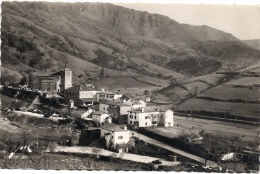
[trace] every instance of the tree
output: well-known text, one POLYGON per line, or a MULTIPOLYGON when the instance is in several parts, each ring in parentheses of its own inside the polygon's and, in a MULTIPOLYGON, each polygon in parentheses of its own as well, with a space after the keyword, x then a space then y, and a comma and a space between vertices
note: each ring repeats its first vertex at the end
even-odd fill
POLYGON ((144 95, 149 96, 150 96, 151 92, 152 91, 146 90, 144 91, 144 95))
POLYGON ((163 78, 163 74, 162 73, 158 73, 157 76, 159 78, 163 78))
POLYGON ((195 86, 194 92, 194 96, 197 96, 199 93, 199 87, 197 86, 195 86))
POLYGON ((21 85, 26 85, 27 83, 27 78, 26 77, 22 77, 22 78, 19 83, 21 85))
POLYGON ((105 77, 105 72, 104 67, 102 67, 100 72, 98 76, 101 80, 102 79, 105 77))
POLYGON ((23 146, 26 146, 31 144, 34 138, 34 137, 31 133, 27 131, 23 131, 20 135, 20 141, 23 146))

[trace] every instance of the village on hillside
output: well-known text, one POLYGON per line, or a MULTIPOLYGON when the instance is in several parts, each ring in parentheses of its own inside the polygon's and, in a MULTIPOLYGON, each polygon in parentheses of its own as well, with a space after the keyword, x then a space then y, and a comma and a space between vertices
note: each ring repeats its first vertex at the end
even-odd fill
POLYGON ((106 171, 144 171, 226 173, 259 173, 260 139, 260 63, 259 12, 259 6, 190 4, 173 3, 132 3, 79 2, 18 2, 5 0, 2 4, 0 78, 0 173, 13 172, 19 170, 57 170, 106 171))
MULTIPOLYGON (((224 167, 228 171, 227 166, 223 167, 224 163, 220 164, 200 157, 200 153, 188 150, 186 153, 183 147, 204 146, 206 140, 211 137, 201 131, 196 136, 190 128, 190 132, 182 133, 176 133, 176 128, 181 125, 174 123, 175 118, 173 110, 157 104, 152 103, 149 95, 144 95, 140 98, 129 98, 120 91, 107 91, 103 89, 99 89, 91 84, 73 84, 73 71, 67 68, 55 73, 47 74, 32 73, 30 74, 28 83, 24 85, 2 86, 2 94, 13 98, 12 104, 8 107, 2 108, 2 113, 7 112, 10 120, 17 122, 17 117, 25 117, 27 122, 32 126, 36 126, 37 134, 37 141, 29 140, 23 143, 23 146, 19 146, 9 155, 8 159, 16 158, 18 152, 27 148, 26 153, 39 149, 39 128, 44 129, 48 128, 56 129, 60 129, 59 136, 50 143, 40 148, 45 152, 66 153, 84 153, 113 158, 119 158, 136 162, 152 163, 153 168, 158 168, 158 165, 173 166, 178 166, 185 163, 187 168, 205 171, 222 171, 224 167), (178 134, 182 136, 180 140, 182 142, 179 146, 183 151, 167 145, 168 142, 160 137, 160 131, 170 131, 174 134, 178 134), (26 105, 21 105, 21 98, 25 101, 33 101, 26 105), (157 152, 146 150, 145 146, 149 149, 152 147, 157 152), (158 155, 161 152, 168 151, 163 155, 158 155), (155 134, 152 130, 159 131, 159 134, 155 134), (191 161, 188 166, 185 161, 191 161)), ((238 155, 240 159, 255 159, 254 154, 246 153, 239 156, 239 153, 225 153, 224 150, 218 160, 223 161, 229 161, 238 155)), ((14 126, 23 127, 24 125, 19 124, 14 126)), ((231 168, 235 168, 235 164, 231 168)))

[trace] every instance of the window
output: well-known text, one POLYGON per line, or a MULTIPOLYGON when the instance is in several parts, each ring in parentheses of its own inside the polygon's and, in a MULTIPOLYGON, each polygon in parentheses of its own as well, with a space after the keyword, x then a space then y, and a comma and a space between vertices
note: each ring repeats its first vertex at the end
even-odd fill
POLYGON ((132 124, 132 121, 130 121, 130 124, 132 124))
POLYGON ((144 124, 147 125, 147 122, 144 124))
POLYGON ((136 116, 133 118, 136 119, 136 116))
POLYGON ((145 119, 150 119, 150 117, 148 116, 146 116, 145 119))
POLYGON ((113 135, 111 138, 113 139, 113 135))
POLYGON ((152 124, 157 124, 157 122, 155 121, 153 121, 152 124))
POLYGON ((108 107, 107 110, 108 112, 108 107))
POLYGON ((105 108, 102 109, 105 110, 105 108))
POLYGON ((118 139, 123 139, 123 136, 118 136, 118 139))
POLYGON ((130 115, 130 118, 133 118, 133 115, 130 115))

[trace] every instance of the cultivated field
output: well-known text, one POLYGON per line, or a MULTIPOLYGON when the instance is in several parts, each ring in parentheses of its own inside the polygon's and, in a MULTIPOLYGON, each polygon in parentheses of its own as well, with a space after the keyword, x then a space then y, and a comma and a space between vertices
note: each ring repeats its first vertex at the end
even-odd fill
POLYGON ((167 89, 161 92, 161 94, 162 94, 168 97, 172 100, 173 104, 175 102, 181 101, 179 100, 186 98, 189 94, 190 96, 190 92, 182 87, 178 86, 174 86, 174 87, 167 88, 167 89))
POLYGON ((252 86, 253 84, 260 85, 260 77, 240 77, 236 79, 235 79, 224 84, 225 85, 237 85, 248 86, 252 86))
POLYGON ((194 93, 197 87, 199 93, 199 91, 202 91, 210 87, 210 85, 204 82, 200 82, 197 81, 193 82, 192 82, 184 84, 184 86, 188 89, 189 93, 194 94, 194 93))
POLYGON ((156 86, 161 87, 165 87, 169 85, 169 81, 155 78, 153 78, 145 76, 136 76, 138 77, 133 77, 135 80, 140 81, 144 83, 145 83, 156 86))
POLYGON ((212 120, 209 120, 194 118, 178 116, 175 115, 174 120, 174 127, 170 128, 160 127, 148 128, 144 128, 150 131, 166 137, 173 138, 175 138, 181 135, 186 134, 186 135, 197 134, 202 130, 206 131, 204 132, 225 134, 229 136, 239 136, 242 140, 247 141, 247 140, 252 141, 253 141, 257 138, 259 130, 259 127, 257 126, 246 125, 234 123, 225 122, 212 120))
POLYGON ((226 75, 224 74, 209 74, 211 75, 207 75, 191 78, 187 79, 183 81, 183 83, 187 83, 197 81, 203 81, 210 84, 214 85, 218 84, 218 82, 222 79, 224 79, 226 75))
POLYGON ((131 62, 132 60, 135 64, 140 65, 141 65, 142 68, 151 73, 155 73, 156 74, 160 73, 164 75, 165 76, 167 76, 172 75, 173 77, 180 78, 184 78, 184 75, 181 74, 170 70, 165 68, 163 68, 159 66, 148 62, 139 58, 131 58, 131 62))
POLYGON ((201 99, 191 99, 187 101, 178 106, 178 110, 182 110, 182 111, 186 110, 197 111, 197 112, 204 111, 215 113, 225 113, 227 112, 240 118, 248 118, 260 119, 259 115, 260 111, 260 106, 259 104, 245 103, 238 103, 224 102, 212 101, 201 99))
POLYGON ((137 95, 141 95, 145 93, 143 92, 146 90, 155 90, 163 88, 161 87, 165 87, 168 85, 168 81, 164 80, 147 77, 143 77, 140 76, 136 77, 122 77, 106 78, 99 81, 94 84, 98 87, 102 89, 103 87, 105 90, 112 91, 116 91, 121 90, 119 91, 125 94, 137 95))
POLYGON ((260 97, 260 88, 256 89, 242 88, 237 87, 221 86, 217 86, 217 87, 210 89, 203 93, 198 96, 201 97, 207 97, 212 98, 219 99, 227 101, 232 100, 253 101, 259 101, 260 97))

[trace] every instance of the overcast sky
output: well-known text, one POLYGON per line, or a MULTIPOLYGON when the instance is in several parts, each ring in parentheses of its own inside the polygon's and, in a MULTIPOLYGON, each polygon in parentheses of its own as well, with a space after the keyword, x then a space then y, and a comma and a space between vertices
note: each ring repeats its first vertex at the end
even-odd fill
POLYGON ((236 37, 243 40, 248 39, 260 39, 260 10, 259 6, 233 5, 204 5, 172 4, 166 4, 144 3, 112 3, 114 4, 137 10, 142 11, 146 11, 150 13, 156 13, 164 15, 169 17, 175 20, 180 23, 190 24, 195 25, 206 25, 232 34, 236 37))

